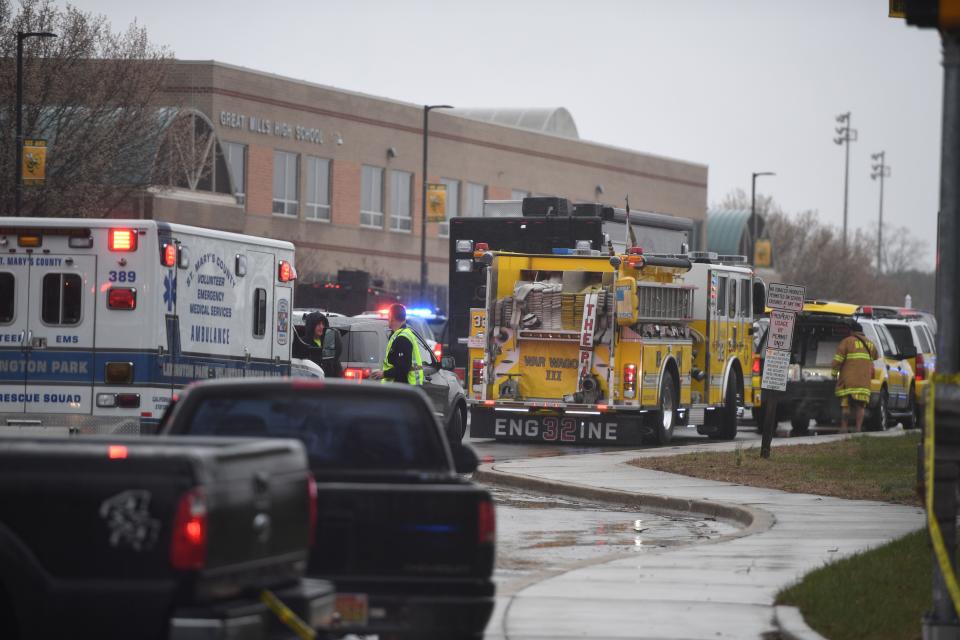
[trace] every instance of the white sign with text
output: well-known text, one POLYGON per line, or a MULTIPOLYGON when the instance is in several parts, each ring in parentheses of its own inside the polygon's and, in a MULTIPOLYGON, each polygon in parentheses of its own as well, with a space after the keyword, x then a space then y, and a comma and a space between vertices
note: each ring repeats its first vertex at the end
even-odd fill
POLYGON ((803 310, 805 288, 802 286, 777 283, 772 283, 768 286, 766 305, 772 309, 799 312, 803 310))
POLYGON ((795 319, 795 313, 788 311, 774 310, 770 313, 767 343, 767 348, 790 351, 792 348, 792 342, 795 319))
POLYGON ((788 367, 790 363, 790 351, 766 348, 761 387, 763 389, 778 391, 785 391, 786 389, 788 367))

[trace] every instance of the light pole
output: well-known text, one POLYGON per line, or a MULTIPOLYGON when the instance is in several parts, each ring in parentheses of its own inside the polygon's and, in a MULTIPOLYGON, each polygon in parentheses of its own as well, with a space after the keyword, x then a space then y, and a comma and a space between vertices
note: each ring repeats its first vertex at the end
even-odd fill
POLYGON ((892 174, 890 168, 885 162, 885 150, 871 155, 871 159, 876 163, 872 165, 871 179, 875 180, 879 178, 880 182, 879 212, 877 256, 877 274, 882 273, 882 232, 883 210, 883 197, 884 179, 892 174))
POLYGON ((16 108, 15 177, 15 201, 14 216, 21 216, 22 192, 22 148, 23 144, 22 121, 23 81, 22 77, 23 73, 22 59, 23 55, 23 41, 29 37, 38 37, 43 38, 58 37, 53 32, 18 32, 17 36, 16 85, 16 108))
POLYGON ((843 125, 835 128, 836 133, 838 137, 834 138, 834 143, 840 145, 846 144, 845 157, 844 197, 843 218, 843 231, 842 235, 844 251, 847 246, 848 206, 849 157, 850 142, 857 140, 857 130, 851 128, 851 112, 847 112, 836 116, 836 122, 843 125))
POLYGON ((424 303, 427 285, 426 233, 426 203, 428 175, 428 162, 429 112, 434 109, 452 109, 452 105, 423 105, 423 148, 422 159, 423 163, 422 170, 421 215, 421 239, 419 305, 424 303))
POLYGON ((756 190, 755 186, 757 177, 762 176, 775 176, 775 172, 752 172, 751 197, 751 217, 750 221, 751 225, 751 249, 750 264, 754 264, 756 260, 756 244, 758 233, 758 227, 755 206, 755 200, 756 190))

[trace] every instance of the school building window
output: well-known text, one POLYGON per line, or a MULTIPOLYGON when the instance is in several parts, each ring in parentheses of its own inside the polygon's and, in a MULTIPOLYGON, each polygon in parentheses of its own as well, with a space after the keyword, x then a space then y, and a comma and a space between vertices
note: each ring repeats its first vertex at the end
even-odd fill
POLYGON ((466 186, 465 200, 464 207, 466 216, 475 217, 483 217, 483 203, 485 199, 486 191, 485 185, 468 182, 466 186))
POLYGON ((391 219, 390 229, 393 231, 410 232, 412 228, 411 203, 411 189, 412 173, 396 170, 391 170, 390 197, 391 205, 390 209, 391 219))
POLYGON ((233 193, 239 204, 245 203, 245 183, 246 145, 229 142, 225 142, 222 146, 226 161, 232 181, 233 193))
POLYGON ((441 237, 449 237, 449 219, 459 215, 460 182, 452 179, 441 178, 440 182, 446 186, 446 217, 447 221, 439 223, 438 232, 441 237))
POLYGON ((361 175, 361 204, 360 225, 367 227, 383 228, 383 168, 363 164, 361 175))
POLYGON ((298 155, 282 151, 274 151, 273 200, 273 213, 283 215, 298 216, 298 155))
POLYGON ((330 207, 330 160, 312 156, 307 156, 306 204, 305 213, 306 219, 329 222, 331 218, 330 207))

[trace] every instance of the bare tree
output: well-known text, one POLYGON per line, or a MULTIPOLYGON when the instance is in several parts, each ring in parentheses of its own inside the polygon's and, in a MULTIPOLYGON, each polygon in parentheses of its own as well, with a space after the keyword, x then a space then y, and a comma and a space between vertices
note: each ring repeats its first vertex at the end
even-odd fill
POLYGON ((134 22, 125 31, 114 32, 104 17, 81 11, 74 6, 58 7, 50 0, 22 0, 16 13, 11 0, 0 0, 0 118, 8 124, 0 129, 0 180, 5 188, 0 188, 0 212, 11 212, 14 177, 16 67, 15 63, 17 31, 49 31, 57 34, 57 38, 29 38, 24 41, 24 136, 48 140, 47 177, 45 185, 25 188, 23 212, 28 215, 106 216, 154 181, 155 162, 162 139, 175 112, 170 109, 158 109, 171 58, 169 51, 150 43, 145 29, 134 22))

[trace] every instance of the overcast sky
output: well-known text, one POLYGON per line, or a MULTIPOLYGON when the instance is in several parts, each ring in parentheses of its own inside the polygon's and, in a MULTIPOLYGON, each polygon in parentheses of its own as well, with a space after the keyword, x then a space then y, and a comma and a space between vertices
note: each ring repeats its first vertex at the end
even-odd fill
POLYGON ((749 194, 751 171, 775 171, 777 176, 758 179, 758 192, 771 194, 789 212, 818 209, 822 220, 838 225, 842 223, 844 152, 833 140, 836 115, 850 110, 860 139, 850 146, 850 226, 876 231, 880 185, 870 178, 870 154, 884 149, 893 175, 885 183, 884 218, 895 226, 906 226, 928 244, 922 263, 932 269, 938 195, 942 73, 939 35, 887 17, 888 0, 698 0, 482 0, 280 0, 276 2, 179 0, 72 0, 77 7, 107 15, 117 29, 136 19, 148 28, 152 41, 169 46, 178 58, 216 60, 319 83, 415 103, 448 103, 460 107, 563 106, 570 110, 584 139, 709 165, 709 204, 739 187, 749 194))

